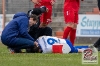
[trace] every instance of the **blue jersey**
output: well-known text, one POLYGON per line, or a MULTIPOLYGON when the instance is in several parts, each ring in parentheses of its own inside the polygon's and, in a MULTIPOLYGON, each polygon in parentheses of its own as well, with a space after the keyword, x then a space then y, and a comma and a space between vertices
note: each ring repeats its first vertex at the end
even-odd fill
POLYGON ((55 37, 49 36, 41 36, 43 37, 39 37, 38 40, 37 40, 41 47, 43 51, 43 53, 51 53, 56 50, 62 51, 60 52, 64 53, 77 52, 78 52, 78 50, 74 48, 69 40, 67 40, 55 37), (61 48, 56 49, 58 48, 54 48, 54 46, 56 46, 60 47, 61 45, 61 48), (60 49, 61 50, 59 50, 59 49, 60 49))

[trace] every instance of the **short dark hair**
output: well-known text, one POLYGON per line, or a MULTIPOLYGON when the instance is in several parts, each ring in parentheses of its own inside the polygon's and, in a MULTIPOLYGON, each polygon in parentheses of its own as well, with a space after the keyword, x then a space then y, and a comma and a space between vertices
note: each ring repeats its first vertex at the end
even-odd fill
POLYGON ((37 22, 38 18, 36 15, 30 15, 30 18, 34 18, 33 19, 34 22, 36 20, 37 22))
POLYGON ((34 53, 42 53, 43 52, 40 46, 36 47, 38 46, 34 45, 33 52, 34 53))

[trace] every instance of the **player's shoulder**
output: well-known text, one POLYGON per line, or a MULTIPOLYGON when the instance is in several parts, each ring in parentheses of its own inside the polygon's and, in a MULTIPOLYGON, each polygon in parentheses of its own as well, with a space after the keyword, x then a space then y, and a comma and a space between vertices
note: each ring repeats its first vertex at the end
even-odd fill
POLYGON ((41 36, 38 38, 56 38, 58 37, 50 36, 41 36))

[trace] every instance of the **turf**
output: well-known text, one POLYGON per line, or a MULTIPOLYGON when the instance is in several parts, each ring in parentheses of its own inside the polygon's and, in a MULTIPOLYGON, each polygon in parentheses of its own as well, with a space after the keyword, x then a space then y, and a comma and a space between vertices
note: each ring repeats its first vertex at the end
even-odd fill
MULTIPOLYGON (((82 54, 80 53, 64 54, 39 54, 33 53, 35 54, 31 53, 24 53, 10 54, 6 47, 7 46, 5 46, 0 43, 0 66, 100 66, 100 62, 99 60, 98 64, 82 64, 82 54)), ((100 57, 100 51, 98 57, 99 59, 100 57)))

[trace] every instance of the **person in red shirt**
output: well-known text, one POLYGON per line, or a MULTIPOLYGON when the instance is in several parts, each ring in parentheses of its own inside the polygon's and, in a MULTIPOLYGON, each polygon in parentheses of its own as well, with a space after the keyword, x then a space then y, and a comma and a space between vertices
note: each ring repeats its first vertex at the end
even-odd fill
POLYGON ((44 27, 48 25, 52 20, 51 21, 52 10, 52 6, 55 2, 55 0, 30 0, 35 4, 35 8, 41 7, 42 6, 46 6, 46 7, 48 11, 42 14, 40 18, 40 23, 41 21, 40 27, 44 27))
MULTIPOLYGON (((63 38, 66 39, 67 39, 67 38, 69 34, 70 40, 74 46, 74 42, 76 37, 76 30, 78 22, 78 13, 80 6, 80 0, 69 0, 65 0, 64 5, 64 16, 65 22, 67 25, 67 26, 64 31, 63 38)), ((84 0, 81 0, 82 1, 84 0)))

